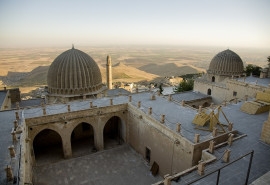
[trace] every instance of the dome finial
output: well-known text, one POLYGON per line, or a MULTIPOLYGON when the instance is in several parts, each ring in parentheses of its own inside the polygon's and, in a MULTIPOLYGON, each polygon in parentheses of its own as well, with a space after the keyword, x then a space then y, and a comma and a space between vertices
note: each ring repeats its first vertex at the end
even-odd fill
POLYGON ((72 44, 72 49, 74 49, 74 44, 72 44))

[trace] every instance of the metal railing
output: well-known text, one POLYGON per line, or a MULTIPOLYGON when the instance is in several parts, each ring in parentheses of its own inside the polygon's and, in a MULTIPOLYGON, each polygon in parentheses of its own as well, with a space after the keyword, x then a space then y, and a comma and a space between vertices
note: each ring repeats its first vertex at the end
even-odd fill
POLYGON ((245 181, 245 185, 248 185, 248 181, 251 167, 254 151, 253 149, 252 151, 240 157, 225 165, 205 175, 188 183, 187 185, 193 184, 194 183, 216 172, 218 172, 216 181, 216 185, 220 184, 219 183, 219 179, 221 170, 222 169, 228 166, 245 157, 249 155, 250 155, 249 163, 247 172, 245 181))

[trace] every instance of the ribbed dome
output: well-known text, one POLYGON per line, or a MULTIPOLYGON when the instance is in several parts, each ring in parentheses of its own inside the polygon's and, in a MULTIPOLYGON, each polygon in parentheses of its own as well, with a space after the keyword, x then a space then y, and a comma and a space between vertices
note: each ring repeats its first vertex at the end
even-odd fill
POLYGON ((228 76, 237 75, 242 75, 244 71, 242 70, 244 69, 242 60, 241 59, 236 53, 228 49, 226 50, 221 52, 216 55, 212 60, 209 66, 209 70, 207 71, 209 74, 222 75, 228 76))
POLYGON ((47 78, 48 88, 49 93, 53 94, 66 95, 94 94, 102 89, 102 82, 101 73, 99 68, 95 61, 87 54, 79 50, 73 48, 66 51, 61 54, 54 60, 49 69, 47 78))

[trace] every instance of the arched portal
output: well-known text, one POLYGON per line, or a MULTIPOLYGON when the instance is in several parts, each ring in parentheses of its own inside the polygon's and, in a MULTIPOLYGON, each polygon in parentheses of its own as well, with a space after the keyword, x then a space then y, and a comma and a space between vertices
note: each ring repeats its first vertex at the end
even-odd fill
POLYGON ((36 163, 37 165, 48 163, 57 161, 63 158, 62 140, 60 135, 55 131, 50 129, 44 129, 36 135, 33 141, 33 147, 36 163))
POLYGON ((208 89, 207 91, 207 95, 211 95, 211 89, 208 89))
POLYGON ((94 143, 94 131, 92 125, 88 124, 89 123, 82 122, 73 129, 71 136, 71 143, 73 156, 76 157, 89 154, 96 151, 96 149, 94 143))
POLYGON ((122 135, 122 125, 120 117, 114 116, 113 117, 109 119, 105 125, 103 132, 104 148, 105 149, 112 148, 120 144, 122 144, 123 140, 122 135))

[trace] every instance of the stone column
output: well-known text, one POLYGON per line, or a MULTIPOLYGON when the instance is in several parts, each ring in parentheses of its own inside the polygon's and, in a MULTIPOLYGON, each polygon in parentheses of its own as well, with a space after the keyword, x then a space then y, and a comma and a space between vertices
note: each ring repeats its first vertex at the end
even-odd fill
POLYGON ((182 124, 178 123, 176 125, 176 132, 180 133, 181 131, 181 125, 182 124))
POLYGON ((168 101, 172 101, 172 98, 171 93, 168 97, 168 101))
POLYGON ((19 102, 16 102, 16 109, 19 110, 20 109, 19 102))
POLYGON ((181 103, 182 106, 186 105, 185 104, 185 100, 182 100, 181 103))
POLYGON ((199 143, 200 139, 200 134, 195 134, 194 139, 194 143, 199 143))
POLYGON ((211 140, 209 143, 209 151, 212 155, 214 152, 214 147, 215 141, 211 140))
POLYGON ((200 104, 198 111, 200 114, 202 111, 202 106, 200 104))
POLYGON ((234 134, 231 134, 230 132, 228 140, 228 145, 231 146, 233 141, 234 134))
POLYGON ((71 141, 69 137, 63 137, 62 140, 62 144, 63 148, 64 158, 67 159, 72 157, 72 150, 71 141))
POLYGON ((205 163, 203 161, 199 161, 198 168, 198 173, 200 176, 204 175, 205 167, 205 163))
POLYGON ((168 174, 167 173, 164 177, 164 182, 163 180, 164 185, 171 185, 171 179, 172 177, 168 174))
POLYGON ((94 102, 90 101, 90 108, 93 108, 93 103, 94 102))
POLYGON ((18 121, 16 120, 14 120, 13 124, 14 122, 14 130, 16 130, 18 126, 18 121))
POLYGON ((140 108, 141 106, 141 101, 138 101, 138 103, 137 107, 140 108))
POLYGON ((43 112, 43 115, 46 115, 46 107, 44 107, 42 108, 43 112))
POLYGON ((95 147, 96 147, 98 151, 103 150, 104 150, 104 145, 103 130, 104 129, 103 126, 105 124, 103 124, 101 119, 99 117, 97 121, 98 122, 98 126, 96 127, 94 127, 94 131, 95 147))
POLYGON ((161 120, 160 121, 161 123, 165 123, 165 115, 161 115, 161 120))
POLYGON ((233 123, 229 122, 228 127, 228 131, 232 131, 233 127, 233 123))
POLYGON ((217 136, 217 129, 218 128, 214 127, 212 132, 212 136, 215 137, 217 136))
POLYGON ((8 147, 10 153, 10 157, 13 158, 15 157, 15 153, 14 146, 12 145, 8 147))
POLYGON ((70 106, 70 104, 68 104, 67 107, 68 112, 70 112, 71 111, 70 106))
POLYGON ((17 141, 16 132, 14 131, 11 132, 13 142, 16 142, 17 141))
POLYGON ((14 176, 13 175, 12 169, 10 165, 6 165, 8 166, 5 168, 6 173, 6 177, 8 182, 13 181, 14 176))
POLYGON ((19 114, 16 110, 15 114, 16 120, 19 120, 19 114))
POLYGON ((153 114, 152 113, 152 107, 149 107, 148 112, 149 115, 153 114))
POLYGON ((110 102, 110 106, 114 105, 113 104, 113 99, 111 97, 110 102))
POLYGON ((228 163, 230 160, 230 154, 231 152, 228 148, 227 150, 226 148, 225 153, 223 157, 223 161, 226 163, 228 163))

